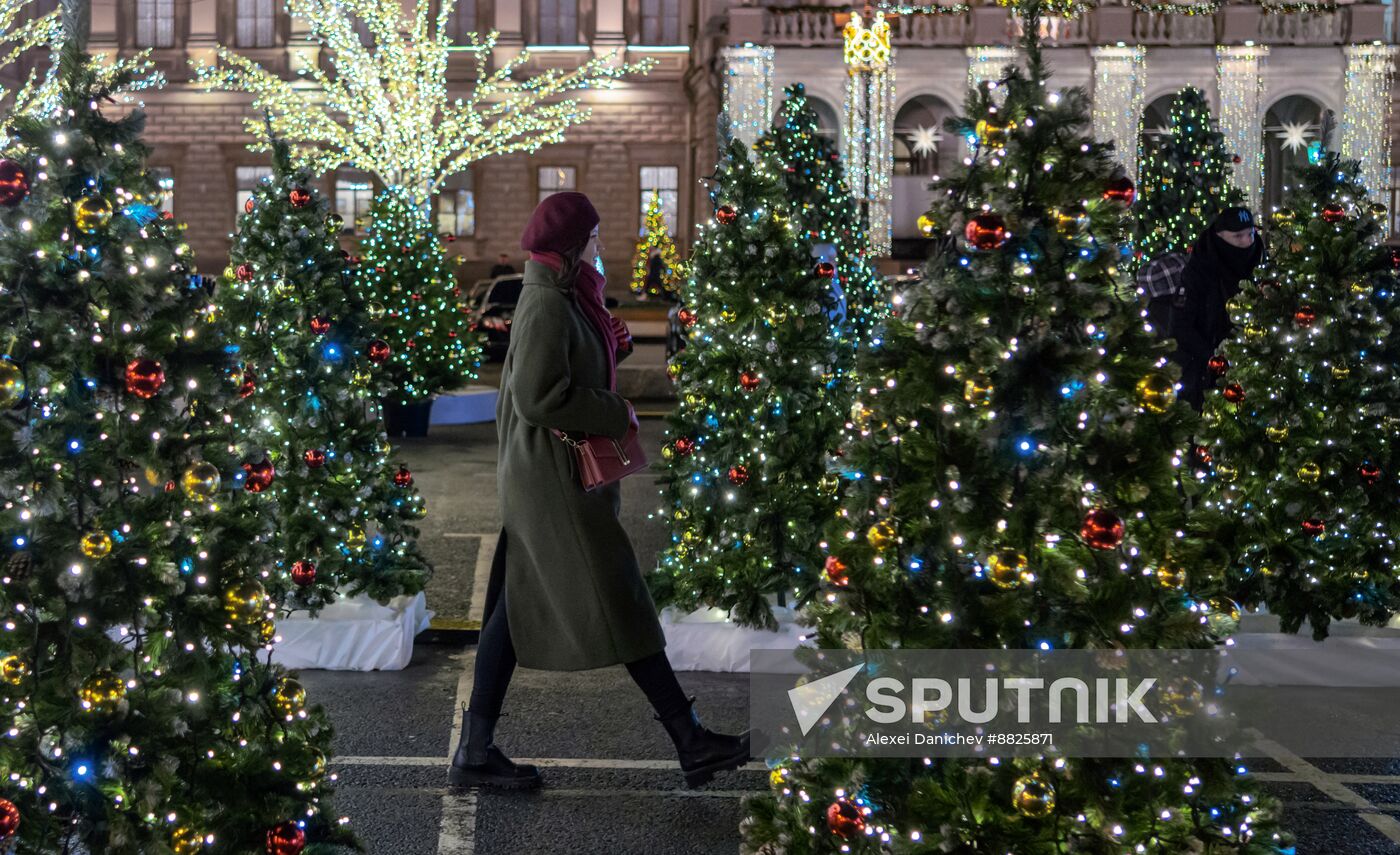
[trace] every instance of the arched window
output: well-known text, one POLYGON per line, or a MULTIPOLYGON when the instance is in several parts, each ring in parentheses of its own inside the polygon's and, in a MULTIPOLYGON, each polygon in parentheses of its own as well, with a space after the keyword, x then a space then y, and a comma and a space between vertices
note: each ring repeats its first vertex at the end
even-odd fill
POLYGON ((948 169, 956 162, 961 142, 947 135, 942 126, 945 119, 955 111, 942 99, 929 95, 919 95, 902 106, 896 115, 893 128, 894 170, 895 175, 932 176, 948 169))
POLYGON ((1176 92, 1169 92, 1155 99, 1145 107, 1142 118, 1141 129, 1141 141, 1144 154, 1159 140, 1170 135, 1170 115, 1173 102, 1176 96, 1176 92))
POLYGON ((1289 95, 1274 103, 1266 112, 1263 127, 1263 143, 1265 179, 1262 203, 1266 210, 1281 205, 1293 167, 1307 162, 1307 150, 1310 143, 1321 140, 1321 121, 1324 108, 1319 102, 1306 95, 1289 95))
POLYGON ((809 94, 808 101, 818 117, 818 135, 830 141, 839 152, 841 120, 835 108, 825 101, 809 94))

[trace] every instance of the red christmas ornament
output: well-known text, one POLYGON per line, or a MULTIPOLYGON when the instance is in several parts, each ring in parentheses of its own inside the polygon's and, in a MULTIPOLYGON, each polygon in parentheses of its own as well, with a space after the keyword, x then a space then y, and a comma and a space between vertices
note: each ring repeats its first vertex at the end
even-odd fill
POLYGON ((1222 391, 1223 396, 1228 402, 1237 404, 1241 402, 1245 399, 1245 391, 1241 385, 1237 383, 1228 383, 1222 391))
POLYGON ((847 573, 848 569, 847 565, 835 556, 828 556, 825 560, 824 571, 829 581, 833 584, 839 586, 846 586, 849 581, 847 573))
POLYGON ((1335 203, 1330 203, 1323 206, 1321 213, 1321 217, 1326 223, 1333 224, 1339 223, 1345 219, 1346 215, 1345 209, 1339 204, 1335 203))
POLYGON ((253 266, 249 263, 245 262, 239 264, 235 269, 235 275, 238 281, 243 282, 251 281, 255 275, 253 266))
POLYGON ((255 210, 255 199, 251 196, 245 200, 244 209, 245 213, 250 214, 255 210))
POLYGON ((998 214, 983 213, 975 216, 968 221, 965 227, 964 235, 968 243, 978 250, 985 251, 997 249, 1004 245, 1008 239, 1004 221, 998 214))
POLYGON ((1230 366, 1228 361, 1224 356, 1216 354, 1210 357, 1207 363, 1208 369, 1212 375, 1217 376, 1224 375, 1228 370, 1230 366))
POLYGON ((7 207, 15 207, 27 196, 30 190, 30 183, 26 172, 21 164, 13 159, 0 159, 0 205, 7 207))
POLYGON ((827 261, 821 261, 815 267, 815 273, 818 277, 829 278, 835 274, 835 265, 827 261))
POLYGON ((311 193, 305 188, 297 187, 290 190, 288 196, 290 204, 295 208, 301 208, 311 203, 312 198, 311 193))
POLYGON ((326 455, 324 451, 319 449, 309 449, 303 453, 304 462, 310 469, 318 469, 325 465, 326 459, 326 455))
POLYGON ((164 492, 174 492, 176 488, 176 483, 172 480, 168 480, 164 486, 164 492))
POLYGON ((740 386, 746 391, 752 391, 758 387, 761 382, 761 378, 755 371, 747 370, 740 374, 739 379, 740 386))
POLYGON ((675 441, 674 446, 676 454, 683 457, 690 455, 694 450, 695 444, 694 440, 688 437, 680 437, 675 441))
POLYGON ((1311 305, 1305 304, 1298 307, 1295 312, 1294 317, 1295 322, 1298 326, 1306 328, 1312 326, 1317 317, 1315 309, 1311 305))
POLYGON ((1136 190, 1133 181, 1125 175, 1111 180, 1102 194, 1105 200, 1119 202, 1125 206, 1131 206, 1135 200, 1136 190))
POLYGON ((865 821, 859 809, 843 798, 832 803, 828 808, 826 814, 828 829, 835 835, 844 839, 849 839, 864 832, 865 821))
POLYGON ((746 466, 740 464, 731 467, 728 471, 727 476, 730 483, 739 486, 746 484, 750 477, 746 466))
POLYGON ((1212 463, 1213 458, 1210 452, 1205 446, 1197 445, 1193 445, 1191 452, 1193 460, 1196 466, 1202 468, 1207 467, 1212 463))
POLYGON ((252 370, 245 368, 241 375, 238 390, 239 397, 245 399, 249 397, 255 393, 257 388, 256 376, 252 370))
POLYGON ((1301 525, 1304 532, 1310 536, 1316 537, 1324 535, 1326 531, 1326 524, 1322 519, 1316 518, 1310 518, 1303 521, 1301 525))
POLYGON ((1358 468, 1358 474, 1363 483, 1369 486, 1376 484, 1380 480, 1382 473, 1381 467, 1373 463, 1368 462, 1361 464, 1358 468))
POLYGON ((1232 156, 1232 164, 1239 164, 1243 161, 1240 155, 1237 154, 1232 156))
POLYGON ((1400 247, 1390 247, 1388 251, 1392 269, 1396 270, 1400 270, 1400 247))
POLYGON ((165 382, 165 373, 160 363, 155 360, 142 358, 131 361, 126 367, 125 374, 125 385, 126 391, 143 399, 149 399, 155 396, 165 382))
POLYGON ((1080 537, 1092 548, 1103 550, 1113 549, 1121 543, 1124 535, 1124 524, 1120 517, 1106 508, 1094 508, 1087 513, 1081 526, 1080 537))
POLYGON ((1267 291, 1279 287, 1278 279, 1270 278, 1259 280, 1258 285, 1261 291, 1267 291))
POLYGON ((245 473, 244 490, 253 493, 260 493, 266 490, 274 480, 275 473, 273 464, 265 458, 257 463, 243 463, 242 467, 245 473))
POLYGON ((411 486, 414 482, 413 476, 410 470, 401 465, 393 477, 394 482, 398 487, 407 488, 411 486))
POLYGON ((314 562, 307 560, 299 560, 294 562, 291 568, 290 575, 293 582, 297 585, 303 587, 309 586, 315 582, 317 574, 317 567, 314 562))
POLYGON ((268 831, 266 839, 266 855, 300 855, 305 846, 305 832, 294 823, 289 821, 278 825, 268 831))
POLYGON ((309 324, 311 331, 317 335, 323 335, 329 332, 332 323, 330 318, 323 315, 319 315, 311 318, 309 324))
POLYGON ((0 839, 8 839, 16 834, 20 825, 21 818, 19 810, 15 804, 7 799, 0 798, 0 839))
POLYGON ((388 343, 381 339, 377 339, 368 344, 367 355, 371 362, 378 364, 382 364, 390 358, 391 353, 391 349, 388 343))
POLYGON ((737 213, 731 206, 723 205, 718 208, 716 212, 716 218, 718 222, 724 225, 732 225, 737 219, 737 213))
POLYGON ((697 320, 697 315, 692 311, 687 308, 683 308, 677 311, 677 318, 684 327, 689 328, 693 326, 697 320))

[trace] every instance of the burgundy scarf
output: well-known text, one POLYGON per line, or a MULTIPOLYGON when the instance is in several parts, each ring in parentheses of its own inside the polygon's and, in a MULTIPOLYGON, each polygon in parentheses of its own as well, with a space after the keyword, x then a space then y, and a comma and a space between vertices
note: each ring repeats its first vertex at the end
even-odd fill
MULTIPOLYGON (((616 356, 620 345, 612 329, 611 316, 604 304, 605 278, 591 263, 581 261, 574 282, 570 284, 575 304, 601 336, 608 363, 608 390, 616 391, 616 356)), ((564 258, 555 252, 532 252, 529 259, 545 265, 557 272, 563 271, 564 258)))

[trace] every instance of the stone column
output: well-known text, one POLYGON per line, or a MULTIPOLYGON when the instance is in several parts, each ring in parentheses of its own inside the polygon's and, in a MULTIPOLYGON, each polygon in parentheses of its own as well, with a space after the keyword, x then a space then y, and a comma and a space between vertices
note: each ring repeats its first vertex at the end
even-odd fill
MULTIPOLYGON (((192 61, 198 61, 214 64, 217 59, 217 48, 219 44, 218 21, 219 0, 203 0, 203 2, 190 2, 190 27, 186 47, 187 58, 192 61)), ((232 3, 237 0, 228 0, 232 3)))
POLYGON ((496 67, 502 66, 518 55, 525 43, 523 28, 523 0, 496 0, 494 29, 500 33, 493 59, 496 67))

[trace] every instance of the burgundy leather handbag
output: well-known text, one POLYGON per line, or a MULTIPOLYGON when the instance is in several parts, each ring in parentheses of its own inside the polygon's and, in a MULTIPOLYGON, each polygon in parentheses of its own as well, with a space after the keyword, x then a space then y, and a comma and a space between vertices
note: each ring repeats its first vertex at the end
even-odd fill
POLYGON ((569 434, 552 428, 553 433, 570 447, 582 487, 586 492, 619 480, 646 467, 648 462, 639 439, 639 432, 630 430, 623 441, 600 435, 569 434))

